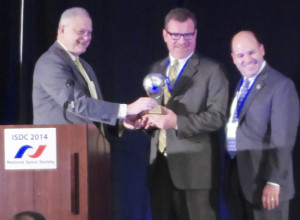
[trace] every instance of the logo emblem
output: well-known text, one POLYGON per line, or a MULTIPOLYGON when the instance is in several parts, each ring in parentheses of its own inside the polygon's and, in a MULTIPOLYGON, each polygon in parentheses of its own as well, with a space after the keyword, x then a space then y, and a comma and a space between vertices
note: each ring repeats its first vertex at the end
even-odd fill
MULTIPOLYGON (((14 158, 22 158, 25 153, 28 149, 33 149, 33 147, 29 145, 25 145, 21 147, 18 151, 14 158)), ((34 153, 30 155, 27 155, 31 158, 37 158, 41 156, 41 155, 44 151, 46 147, 46 145, 40 145, 34 153)))

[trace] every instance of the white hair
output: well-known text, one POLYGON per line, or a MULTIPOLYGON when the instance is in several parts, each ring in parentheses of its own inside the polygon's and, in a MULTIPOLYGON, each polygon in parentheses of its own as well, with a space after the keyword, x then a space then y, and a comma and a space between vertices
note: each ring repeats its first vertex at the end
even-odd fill
POLYGON ((86 9, 79 7, 72 7, 74 8, 70 8, 64 11, 61 16, 59 23, 59 26, 64 25, 66 25, 70 18, 72 18, 79 15, 83 15, 89 17, 90 19, 90 16, 86 9))

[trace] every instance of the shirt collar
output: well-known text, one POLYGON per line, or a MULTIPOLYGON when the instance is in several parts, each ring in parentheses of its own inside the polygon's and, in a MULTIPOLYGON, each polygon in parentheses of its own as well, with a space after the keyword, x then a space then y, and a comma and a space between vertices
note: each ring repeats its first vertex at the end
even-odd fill
POLYGON ((57 41, 61 46, 67 53, 75 63, 76 57, 77 56, 75 56, 70 52, 69 52, 65 46, 60 42, 57 40, 57 41))
POLYGON ((266 65, 266 61, 264 60, 259 71, 258 72, 258 73, 253 76, 248 78, 250 82, 250 85, 253 83, 256 78, 261 72, 265 66, 266 65))
MULTIPOLYGON (((185 58, 181 59, 177 59, 179 64, 180 65, 184 65, 187 61, 193 54, 194 53, 193 51, 190 55, 185 58)), ((170 64, 173 64, 175 59, 171 54, 169 54, 170 64)))

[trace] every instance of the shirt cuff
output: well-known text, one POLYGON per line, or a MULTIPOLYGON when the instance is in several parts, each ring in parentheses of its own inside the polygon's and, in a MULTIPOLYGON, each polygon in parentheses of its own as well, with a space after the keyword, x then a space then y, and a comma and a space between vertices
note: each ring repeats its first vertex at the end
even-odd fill
POLYGON ((271 182, 268 181, 267 184, 275 186, 281 186, 279 184, 271 182))
POLYGON ((127 115, 127 104, 120 104, 119 107, 118 115, 118 119, 125 119, 127 115))

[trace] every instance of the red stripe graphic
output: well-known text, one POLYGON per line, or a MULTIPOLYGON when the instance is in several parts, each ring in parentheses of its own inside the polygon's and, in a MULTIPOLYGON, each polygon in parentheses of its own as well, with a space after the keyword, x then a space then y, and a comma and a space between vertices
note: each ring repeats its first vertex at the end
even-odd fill
POLYGON ((29 157, 34 158, 38 158, 43 152, 46 147, 46 145, 40 145, 37 150, 33 155, 28 155, 29 157))

